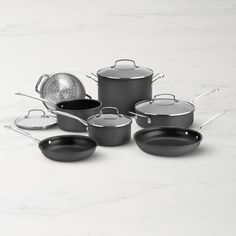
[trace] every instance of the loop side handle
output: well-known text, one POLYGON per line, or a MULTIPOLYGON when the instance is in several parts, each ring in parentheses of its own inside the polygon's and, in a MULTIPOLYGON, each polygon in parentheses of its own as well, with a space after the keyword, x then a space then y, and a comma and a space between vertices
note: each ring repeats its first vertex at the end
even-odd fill
POLYGON ((158 73, 154 75, 152 79, 154 79, 154 80, 151 81, 151 84, 152 84, 158 80, 164 77, 165 77, 165 74, 164 73, 158 73), (156 76, 157 78, 155 78, 156 76), (158 76, 158 77, 157 77, 158 76), (155 79, 154 78, 155 78, 155 79))
POLYGON ((69 113, 56 110, 53 110, 49 109, 48 111, 52 113, 53 114, 60 115, 71 118, 78 121, 87 127, 88 126, 87 122, 83 119, 69 113))
POLYGON ((211 118, 201 125, 199 129, 201 129, 210 124, 216 119, 220 116, 226 113, 227 111, 228 110, 224 110, 224 111, 219 113, 211 118))
POLYGON ((129 111, 130 114, 135 115, 136 120, 138 116, 139 117, 146 118, 149 125, 150 123, 151 125, 151 118, 144 115, 139 114, 134 112, 129 111))
POLYGON ((100 114, 99 115, 105 114, 102 112, 107 109, 114 110, 115 110, 117 115, 120 116, 121 116, 121 115, 116 107, 112 107, 108 106, 106 107, 102 107, 100 110, 100 114))
POLYGON ((132 62, 134 67, 138 67, 135 62, 134 60, 130 59, 120 59, 116 60, 114 65, 110 67, 115 68, 116 67, 118 62, 128 62, 126 61, 131 62, 132 62))
MULTIPOLYGON (((87 74, 86 73, 86 77, 96 82, 97 83, 99 82, 91 76, 87 74)), ((94 74, 92 73, 90 74, 94 76, 94 74)))
POLYGON ((204 93, 201 94, 193 99, 192 102, 193 102, 204 96, 208 95, 215 92, 221 90, 218 88, 214 88, 216 89, 213 89, 204 93))
POLYGON ((4 125, 4 128, 9 129, 21 134, 26 136, 32 139, 37 143, 41 142, 40 141, 40 140, 33 136, 29 133, 18 128, 13 127, 8 125, 4 125))
POLYGON ((49 79, 49 75, 45 74, 43 74, 39 79, 37 82, 35 87, 35 91, 40 94, 40 87, 42 86, 40 86, 43 79, 46 78, 48 78, 45 80, 49 79))

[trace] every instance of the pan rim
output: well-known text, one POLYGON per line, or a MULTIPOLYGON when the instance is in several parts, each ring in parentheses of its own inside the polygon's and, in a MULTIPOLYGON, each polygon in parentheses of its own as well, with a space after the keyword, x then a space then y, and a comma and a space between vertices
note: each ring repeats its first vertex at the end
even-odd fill
POLYGON ((188 101, 184 100, 176 99, 176 101, 185 103, 191 106, 192 108, 192 110, 185 112, 174 114, 158 114, 148 113, 143 112, 138 109, 137 108, 138 105, 145 102, 149 102, 152 100, 145 100, 139 101, 134 105, 135 109, 136 112, 141 114, 144 115, 155 117, 158 116, 162 116, 173 117, 185 115, 193 113, 196 109, 195 105, 192 103, 188 101))
POLYGON ((56 106, 57 110, 61 110, 69 112, 74 111, 81 111, 81 112, 83 111, 94 110, 99 108, 102 107, 102 102, 98 100, 94 99, 83 98, 81 99, 74 99, 63 101, 60 102, 56 104, 56 106), (67 102, 71 102, 72 101, 90 101, 99 103, 99 105, 95 107, 82 109, 68 109, 60 107, 59 108, 59 104, 67 102))
POLYGON ((133 136, 133 138, 137 144, 138 143, 143 144, 147 146, 161 148, 168 148, 173 149, 180 148, 186 146, 190 146, 195 145, 199 143, 203 140, 203 135, 199 132, 193 129, 184 128, 171 126, 163 126, 159 127, 151 127, 142 129, 136 132, 133 136), (157 130, 164 130, 162 129, 177 130, 196 133, 196 136, 197 134, 199 138, 197 142, 192 143, 188 145, 175 146, 171 146, 155 145, 145 143, 141 142, 137 139, 137 135, 146 131, 157 130))
POLYGON ((88 136, 78 135, 55 135, 57 136, 52 136, 44 139, 42 140, 38 143, 38 148, 39 146, 40 150, 44 150, 43 146, 42 148, 42 143, 53 139, 68 138, 66 137, 73 138, 77 138, 87 140, 94 144, 93 145, 91 148, 81 151, 80 152, 80 153, 86 151, 97 147, 98 146, 98 142, 94 139, 88 136))

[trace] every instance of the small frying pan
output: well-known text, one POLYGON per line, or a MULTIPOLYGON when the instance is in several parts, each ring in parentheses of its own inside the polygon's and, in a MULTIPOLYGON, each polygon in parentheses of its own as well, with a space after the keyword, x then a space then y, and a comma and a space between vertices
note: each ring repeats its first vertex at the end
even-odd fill
POLYGON ((29 133, 22 130, 18 128, 14 128, 10 126, 5 125, 4 127, 15 131, 29 137, 35 141, 38 145, 39 148, 43 154, 45 156, 49 159, 56 161, 65 162, 71 162, 83 160, 89 158, 94 152, 97 146, 97 144, 95 140, 86 136, 76 135, 64 135, 51 137, 41 140, 41 141, 34 137, 29 133))
MULTIPOLYGON (((134 139, 139 148, 143 151, 150 154, 160 156, 181 156, 194 151, 200 144, 203 138, 202 134, 196 130, 178 127, 149 127, 151 128, 146 128, 136 132, 134 135, 134 139)), ((200 128, 201 129, 210 123, 218 117, 227 111, 223 111, 210 119, 203 124, 200 128)))

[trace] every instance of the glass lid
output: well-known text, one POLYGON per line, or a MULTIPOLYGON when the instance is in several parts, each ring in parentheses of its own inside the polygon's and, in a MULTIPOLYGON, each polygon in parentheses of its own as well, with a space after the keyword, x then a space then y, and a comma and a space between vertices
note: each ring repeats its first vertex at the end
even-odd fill
POLYGON ((135 109, 138 111, 147 115, 162 115, 175 116, 187 114, 193 112, 195 109, 194 105, 188 102, 180 100, 177 100, 173 94, 161 94, 154 96, 153 100, 147 101, 147 100, 139 102, 135 105, 135 109))
POLYGON ((43 110, 39 109, 32 109, 30 110, 29 110, 27 115, 20 117, 16 118, 15 121, 15 125, 20 128, 24 129, 35 130, 39 130, 51 128, 57 124, 57 120, 55 116, 49 115, 46 114, 43 110))
POLYGON ((114 107, 103 107, 100 111, 100 113, 91 117, 88 119, 88 123, 93 126, 100 127, 122 127, 127 125, 131 123, 133 121, 127 116, 125 116, 121 114, 119 114, 118 109, 114 107), (115 114, 110 112, 108 114, 108 110, 112 110, 116 112, 115 114))
POLYGON ((128 59, 119 59, 121 60, 116 60, 114 65, 103 69, 101 69, 96 73, 100 76, 113 79, 139 79, 154 75, 153 74, 153 72, 151 69, 143 67, 137 66, 135 63, 135 61, 128 59))

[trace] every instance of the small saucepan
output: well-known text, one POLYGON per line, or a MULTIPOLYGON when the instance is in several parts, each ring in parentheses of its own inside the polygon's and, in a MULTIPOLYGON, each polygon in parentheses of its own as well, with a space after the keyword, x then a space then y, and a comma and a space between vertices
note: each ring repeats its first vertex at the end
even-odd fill
POLYGON ((219 90, 220 89, 214 89, 200 95, 194 99, 190 102, 182 100, 177 99, 173 94, 161 94, 155 95, 152 100, 147 100, 141 101, 135 104, 135 112, 130 112, 130 114, 135 115, 135 118, 138 125, 144 128, 158 126, 174 126, 186 128, 192 125, 194 118, 195 105, 192 103, 201 97, 205 96, 219 90))
MULTIPOLYGON (((60 102, 56 104, 53 103, 55 105, 56 109, 56 110, 68 113, 75 116, 79 117, 85 120, 89 117, 93 115, 98 114, 102 106, 101 102, 97 100, 93 99, 89 98, 91 99, 81 99, 71 100, 60 102)), ((69 117, 66 117, 59 114, 57 114, 57 121, 59 128, 66 131, 75 132, 84 132, 86 131, 86 127, 81 123, 69 117)), ((17 95, 25 96, 30 98, 49 103, 52 103, 52 102, 46 100, 41 98, 39 98, 21 93, 14 93, 17 95)))
MULTIPOLYGON (((160 156, 181 156, 186 154, 192 152, 197 149, 201 142, 203 138, 202 134, 198 131, 192 129, 177 127, 161 127, 155 126, 157 127, 152 127, 146 128, 136 132, 134 135, 134 139, 139 148, 143 151, 149 154, 160 156)), ((227 111, 223 111, 210 119, 203 124, 199 129, 201 129, 226 112, 227 111)))
POLYGON ((60 115, 74 119, 78 121, 83 124, 87 128, 89 136, 97 141, 98 145, 103 146, 117 146, 122 145, 130 141, 131 135, 131 127, 132 119, 128 116, 123 115, 119 113, 118 109, 114 107, 103 107, 98 114, 89 117, 86 121, 82 119, 71 114, 56 110, 57 111, 50 111, 55 114, 60 115), (110 110, 115 111, 115 114, 107 111, 110 110))
POLYGON ((51 137, 41 140, 41 141, 34 137, 29 133, 20 129, 5 125, 4 127, 12 130, 22 134, 29 137, 35 141, 38 145, 39 149, 40 149, 44 156, 51 160, 63 162, 71 162, 83 160, 89 158, 94 152, 96 150, 97 144, 95 140, 89 137, 80 135, 63 135, 51 137))

